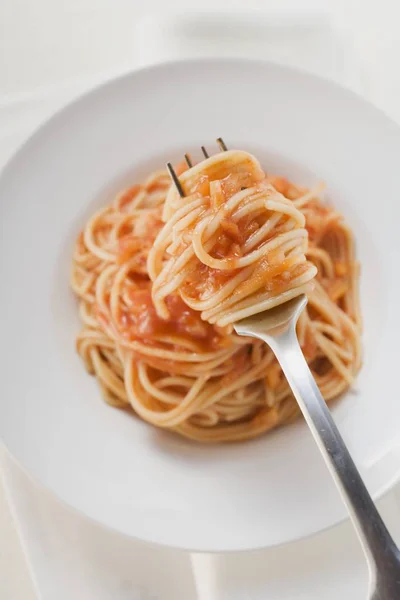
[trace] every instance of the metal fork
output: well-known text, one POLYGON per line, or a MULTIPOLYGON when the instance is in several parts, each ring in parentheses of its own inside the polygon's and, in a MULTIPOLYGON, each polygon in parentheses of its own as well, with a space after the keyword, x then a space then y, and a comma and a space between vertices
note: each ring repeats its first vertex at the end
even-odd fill
MULTIPOLYGON (((299 317, 308 302, 304 294, 275 308, 242 320, 233 325, 237 334, 261 339, 268 344, 276 356, 323 457, 348 509, 353 524, 365 553, 369 570, 369 589, 368 600, 400 600, 400 553, 385 525, 370 495, 318 388, 302 352, 297 338, 296 325, 299 317)), ((184 197, 184 191, 172 166, 168 163, 167 167, 179 194, 184 197)), ((218 138, 218 142, 222 150, 228 150, 222 139, 218 138)), ((192 166, 190 156, 184 155, 188 166, 192 166)), ((202 146, 203 155, 208 158, 207 150, 202 146)))
POLYGON ((237 334, 261 339, 268 344, 276 356, 323 457, 348 509, 352 521, 360 540, 367 559, 369 570, 369 600, 400 600, 400 553, 382 520, 320 392, 305 359, 297 338, 296 325, 299 317, 308 302, 305 294, 296 298, 270 310, 242 320, 233 325, 237 334))
MULTIPOLYGON (((166 167, 173 183, 180 197, 185 197, 185 193, 177 175, 171 163, 167 161, 166 167)), ((227 151, 228 149, 225 143, 222 138, 217 138, 217 143, 222 151, 227 151)), ((190 169, 193 165, 190 155, 186 153, 184 156, 186 163, 190 169)), ((201 150, 205 159, 209 158, 209 154, 205 146, 201 146, 201 150)))

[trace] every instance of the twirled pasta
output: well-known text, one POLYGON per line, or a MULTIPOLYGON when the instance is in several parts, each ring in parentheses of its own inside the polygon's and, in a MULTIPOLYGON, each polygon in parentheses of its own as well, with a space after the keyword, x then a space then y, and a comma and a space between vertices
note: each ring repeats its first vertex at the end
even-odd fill
POLYGON ((182 182, 188 196, 177 202, 172 192, 167 199, 164 214, 168 219, 149 253, 148 270, 153 283, 152 298, 158 314, 165 319, 170 318, 164 300, 172 293, 178 292, 187 305, 202 314, 203 320, 222 326, 230 325, 240 319, 270 308, 311 289, 309 284, 318 270, 306 259, 307 237, 304 215, 268 182, 255 158, 245 152, 229 151, 214 156, 182 175, 182 182))

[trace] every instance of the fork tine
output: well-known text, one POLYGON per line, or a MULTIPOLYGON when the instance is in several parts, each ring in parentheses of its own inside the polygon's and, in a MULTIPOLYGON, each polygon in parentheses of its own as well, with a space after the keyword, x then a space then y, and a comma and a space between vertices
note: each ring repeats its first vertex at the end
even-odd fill
MULTIPOLYGON (((167 161, 166 166, 168 171, 171 179, 180 197, 184 198, 185 194, 181 184, 177 175, 171 163, 167 161)), ((228 149, 225 143, 221 137, 216 140, 222 152, 223 151, 227 151, 228 149)), ((190 156, 187 152, 184 156, 186 162, 189 168, 192 168, 193 164, 190 156)), ((204 156, 207 160, 209 157, 208 152, 204 145, 200 147, 204 156)))
POLYGON ((181 184, 176 173, 173 168, 171 163, 167 161, 166 166, 168 171, 171 179, 176 188, 177 191, 181 198, 185 198, 185 194, 184 192, 181 184))
POLYGON ((219 146, 222 151, 227 151, 228 149, 225 143, 221 137, 220 138, 216 138, 218 139, 216 140, 219 146))

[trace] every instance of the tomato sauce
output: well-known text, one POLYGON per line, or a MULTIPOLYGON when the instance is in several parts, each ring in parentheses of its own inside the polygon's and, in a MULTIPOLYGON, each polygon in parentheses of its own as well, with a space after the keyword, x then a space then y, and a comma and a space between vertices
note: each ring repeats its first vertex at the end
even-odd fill
POLYGON ((129 295, 132 302, 131 306, 123 310, 121 317, 121 327, 128 334, 130 339, 136 339, 144 342, 148 341, 153 343, 163 337, 186 338, 196 343, 201 351, 214 351, 222 346, 222 336, 214 326, 202 320, 199 313, 188 307, 178 295, 172 295, 166 298, 166 305, 170 314, 169 319, 165 320, 158 316, 152 301, 150 289, 139 289, 131 291, 129 295))

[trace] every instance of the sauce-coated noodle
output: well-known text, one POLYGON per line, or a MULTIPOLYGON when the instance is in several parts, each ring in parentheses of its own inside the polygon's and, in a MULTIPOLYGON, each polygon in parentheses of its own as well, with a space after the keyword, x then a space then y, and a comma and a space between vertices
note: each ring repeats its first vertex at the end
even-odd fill
POLYGON ((140 417, 152 424, 204 442, 234 441, 248 439, 294 419, 300 413, 278 363, 265 343, 236 336, 231 322, 305 292, 310 302, 298 321, 298 338, 325 400, 331 401, 350 386, 360 366, 360 316, 358 302, 358 267, 354 255, 353 236, 340 214, 319 199, 319 189, 307 190, 279 177, 265 176, 257 161, 248 153, 233 151, 218 155, 179 175, 186 197, 178 197, 165 171, 155 173, 142 185, 136 185, 118 195, 110 205, 97 212, 88 222, 75 246, 71 283, 77 296, 83 327, 77 339, 77 348, 89 372, 96 375, 106 401, 116 407, 132 407, 140 417))

